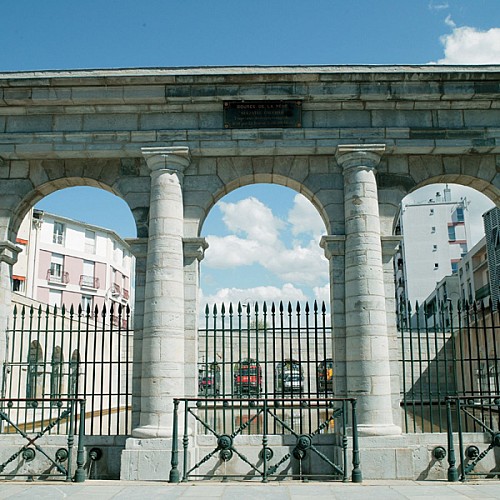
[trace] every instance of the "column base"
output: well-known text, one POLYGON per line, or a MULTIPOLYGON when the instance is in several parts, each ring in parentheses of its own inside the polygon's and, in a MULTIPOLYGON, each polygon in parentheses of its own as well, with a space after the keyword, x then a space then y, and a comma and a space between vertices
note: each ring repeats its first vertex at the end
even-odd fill
POLYGON ((144 439, 167 438, 172 438, 172 429, 167 427, 160 427, 153 425, 144 425, 136 428, 132 430, 132 437, 137 438, 144 439))
MULTIPOLYGON (((125 444, 125 448, 122 452, 121 457, 120 480, 146 480, 169 481, 170 477, 171 465, 171 458, 172 440, 159 438, 153 439, 144 439, 128 438, 125 444)), ((179 471, 183 454, 181 449, 179 452, 179 471)))
POLYGON ((392 424, 382 424, 378 425, 362 424, 358 424, 358 436, 394 436, 402 434, 402 430, 399 426, 392 424))

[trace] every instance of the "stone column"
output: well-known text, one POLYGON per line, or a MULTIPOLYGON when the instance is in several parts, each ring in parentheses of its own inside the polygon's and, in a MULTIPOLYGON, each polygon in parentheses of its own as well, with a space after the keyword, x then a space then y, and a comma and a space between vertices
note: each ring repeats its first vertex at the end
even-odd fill
POLYGON ((324 250, 325 255, 329 262, 330 294, 330 306, 332 321, 332 330, 334 362, 334 393, 338 396, 346 396, 347 392, 346 367, 345 307, 345 235, 329 235, 322 237, 320 245, 324 250))
POLYGON ((186 372, 185 387, 186 396, 198 396, 198 348, 199 286, 199 272, 200 262, 204 257, 204 253, 208 246, 205 238, 200 237, 198 238, 184 238, 183 242, 184 244, 185 310, 185 368, 186 372))
POLYGON ((131 238, 126 240, 135 259, 135 294, 132 312, 133 318, 133 368, 132 391, 132 428, 138 427, 140 423, 141 395, 142 363, 142 346, 144 317, 145 295, 146 271, 147 253, 148 243, 147 238, 131 238))
POLYGON ((142 369, 140 426, 131 431, 133 436, 139 438, 150 438, 171 437, 172 429, 173 398, 185 396, 184 385, 185 374, 184 359, 184 282, 183 259, 183 205, 182 188, 183 172, 190 162, 188 147, 155 147, 141 149, 151 172, 151 185, 148 246, 145 291, 144 320, 142 347, 142 369))
POLYGON ((381 236, 382 252, 382 261, 384 277, 386 312, 388 339, 390 366, 393 418, 396 425, 401 426, 400 391, 400 367, 399 363, 400 355, 400 344, 398 337, 396 312, 397 306, 395 294, 394 257, 401 240, 401 236, 381 236))
POLYGON ((338 147, 336 158, 344 173, 345 241, 345 303, 346 325, 346 371, 348 395, 358 399, 358 422, 361 435, 384 435, 399 434, 402 430, 393 423, 389 354, 385 297, 377 187, 375 177, 375 170, 385 149, 385 145, 347 145, 338 147))
MULTIPOLYGON (((12 298, 12 288, 11 281, 12 267, 17 260, 18 254, 22 249, 9 241, 0 241, 0 366, 2 366, 5 360, 7 335, 6 335, 9 325, 9 320, 13 312, 11 300, 12 298)), ((0 372, 0 387, 3 387, 3 369, 0 372)))

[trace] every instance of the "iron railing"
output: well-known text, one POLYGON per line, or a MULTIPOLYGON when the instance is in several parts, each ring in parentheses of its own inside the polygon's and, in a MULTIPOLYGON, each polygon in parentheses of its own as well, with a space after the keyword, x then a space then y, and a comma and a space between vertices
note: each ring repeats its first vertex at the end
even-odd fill
POLYGON ((500 448, 500 395, 477 398, 450 397, 446 398, 448 429, 448 481, 464 481, 469 477, 485 476, 490 477, 497 476, 499 472, 496 457, 500 448), (466 439, 464 432, 484 432, 488 437, 488 445, 481 451, 478 446, 474 444, 466 447, 466 439), (454 432, 458 434, 460 463, 457 469, 454 439, 454 432), (492 459, 486 469, 480 467, 481 463, 489 454, 491 450, 492 459))
POLYGON ((22 399, 10 398, 0 400, 0 428, 3 434, 16 434, 26 439, 26 443, 12 453, 9 448, 16 446, 4 440, 3 445, 0 449, 0 477, 26 477, 30 480, 37 478, 43 480, 54 477, 64 477, 67 481, 84 482, 86 477, 84 468, 85 404, 85 400, 74 398, 50 400, 44 399, 22 399), (67 435, 67 448, 51 449, 50 442, 44 441, 44 438, 54 433, 67 435), (77 467, 74 478, 72 472, 74 439, 77 428, 78 444, 76 461, 77 467), (22 416, 29 413, 33 415, 33 425, 31 429, 27 429, 22 416), (48 415, 42 410, 45 403, 58 409, 48 415))
POLYGON ((356 406, 356 400, 347 398, 304 398, 299 399, 292 398, 232 398, 228 399, 212 398, 187 398, 174 400, 174 417, 172 443, 170 481, 174 483, 191 479, 236 478, 258 478, 265 482, 272 478, 282 479, 282 475, 303 480, 314 479, 325 479, 347 481, 362 482, 358 441, 356 406), (244 435, 252 424, 258 430, 260 445, 245 450, 244 435), (215 422, 207 420, 200 408, 204 408, 209 403, 228 425, 217 426, 215 422), (197 447, 196 437, 203 434, 211 436, 211 444, 204 447, 198 446, 199 455, 189 464, 190 451, 197 447), (311 411, 324 416, 316 425, 304 428, 300 415, 311 411), (179 410, 183 412, 182 449, 183 453, 182 474, 179 468, 179 410), (349 419, 352 438, 352 470, 350 474, 348 468, 348 448, 347 425, 349 419), (234 426, 233 413, 243 410, 247 418, 234 426), (277 427, 281 428, 282 440, 278 445, 273 437, 277 427), (327 428, 335 428, 335 434, 323 434, 327 428), (295 421, 289 418, 294 412, 296 416, 295 421), (196 429, 193 437, 192 428, 196 429))
POLYGON ((100 287, 100 281, 98 277, 96 277, 88 275, 80 275, 80 279, 79 284, 82 287, 86 287, 90 288, 97 289, 100 287))
MULTIPOLYGON (((60 311, 57 307, 36 308, 23 306, 19 310, 15 305, 11 330, 7 330, 7 353, 3 367, 3 385, 1 389, 1 397, 9 400, 23 398, 40 401, 36 408, 11 409, 17 413, 12 416, 24 432, 37 432, 46 420, 58 414, 59 409, 54 402, 62 398, 84 398, 88 404, 85 423, 87 435, 129 435, 131 430, 132 349, 133 332, 129 330, 130 308, 120 306, 108 309, 88 308, 85 312, 80 305, 76 312, 72 306, 68 312, 63 305, 60 311)), ((58 427, 51 431, 58 433, 58 427)), ((0 427, 0 433, 6 431, 0 427)))
POLYGON ((52 269, 48 269, 46 277, 47 281, 51 283, 68 284, 69 282, 69 273, 67 272, 62 272, 58 273, 53 271, 52 269))
POLYGON ((334 392, 333 355, 333 342, 331 328, 327 322, 326 308, 324 303, 320 306, 315 302, 311 309, 307 303, 303 309, 298 302, 294 309, 291 303, 267 306, 266 302, 259 306, 256 302, 251 309, 250 304, 213 306, 212 310, 206 305, 205 312, 205 328, 199 330, 198 377, 198 397, 251 398, 294 397, 298 399, 332 396, 334 392))
MULTIPOLYGON (((401 374, 401 402, 404 418, 404 428, 406 432, 446 432, 448 427, 446 401, 447 397, 460 397, 480 400, 500 393, 500 338, 496 335, 499 322, 498 310, 493 310, 491 303, 475 302, 471 304, 458 302, 456 309, 451 302, 440 302, 438 307, 429 312, 425 303, 422 308, 417 305, 414 311, 409 306, 400 308, 401 374)), ((492 410, 488 407, 484 407, 485 413, 492 410)))

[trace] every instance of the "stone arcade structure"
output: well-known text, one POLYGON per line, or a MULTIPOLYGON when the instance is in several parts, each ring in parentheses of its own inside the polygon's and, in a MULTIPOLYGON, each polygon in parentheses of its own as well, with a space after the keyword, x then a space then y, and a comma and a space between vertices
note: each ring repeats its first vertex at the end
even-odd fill
POLYGON ((401 199, 410 191, 432 182, 462 183, 480 190, 498 204, 500 177, 500 67, 379 66, 327 67, 273 67, 142 69, 9 73, 0 75, 0 363, 10 314, 10 272, 18 250, 14 243, 18 227, 28 210, 41 198, 61 188, 80 185, 101 187, 125 199, 137 223, 137 238, 129 242, 137 260, 135 320, 133 411, 134 429, 121 456, 121 477, 133 479, 168 478, 173 396, 195 395, 198 269, 207 243, 200 237, 203 221, 217 200, 238 187, 254 183, 277 183, 299 191, 313 203, 326 225, 321 244, 330 263, 332 324, 334 329, 336 394, 358 397, 364 477, 416 477, 430 467, 432 444, 445 445, 444 437, 400 435, 398 348, 396 332, 392 258, 399 239, 393 235, 393 224, 401 199), (285 102, 294 112, 277 118, 267 111, 274 102, 278 110, 285 102), (250 105, 244 114, 236 105, 241 101, 250 105))

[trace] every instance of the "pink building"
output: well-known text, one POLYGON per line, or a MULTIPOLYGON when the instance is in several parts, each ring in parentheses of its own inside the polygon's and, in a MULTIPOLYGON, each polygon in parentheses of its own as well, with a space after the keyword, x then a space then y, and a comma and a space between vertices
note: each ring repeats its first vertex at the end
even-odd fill
POLYGON ((126 242, 113 231, 38 210, 32 209, 22 223, 18 234, 17 243, 23 249, 13 269, 13 290, 22 295, 46 304, 60 307, 64 304, 68 308, 72 305, 77 309, 81 304, 85 311, 89 305, 92 309, 97 305, 100 311, 105 303, 108 309, 112 303, 125 305, 133 303, 133 281, 135 260, 126 242))

